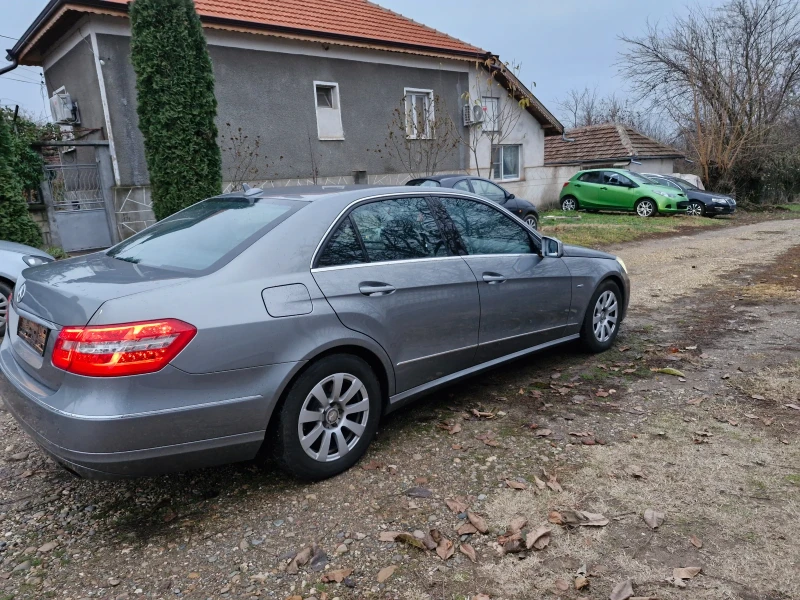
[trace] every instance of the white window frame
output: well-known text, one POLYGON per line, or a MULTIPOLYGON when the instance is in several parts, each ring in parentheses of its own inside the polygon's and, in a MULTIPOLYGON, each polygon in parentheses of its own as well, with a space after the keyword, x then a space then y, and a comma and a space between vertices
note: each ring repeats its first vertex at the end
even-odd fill
POLYGON ((481 102, 485 115, 485 119, 482 126, 482 130, 488 132, 500 132, 499 124, 500 98, 497 97, 485 96, 481 98, 481 102), (493 104, 494 106, 494 111, 491 111, 488 107, 493 104))
POLYGON ((317 118, 318 140, 344 140, 344 133, 342 123, 339 84, 335 82, 317 81, 313 81, 313 100, 317 118), (332 107, 318 106, 317 99, 317 91, 318 87, 331 88, 332 107))
POLYGON ((501 144, 493 146, 491 150, 492 156, 492 160, 491 179, 495 181, 513 181, 522 179, 523 161, 523 144, 501 144), (507 176, 503 171, 503 153, 507 147, 513 147, 518 148, 518 173, 516 174, 507 176), (501 174, 495 173, 494 164, 494 153, 495 149, 501 149, 499 162, 501 174))
POLYGON ((434 139, 433 123, 435 118, 434 109, 434 101, 433 90, 427 89, 411 88, 405 87, 404 92, 405 123, 407 139, 434 139), (416 120, 412 118, 413 104, 413 96, 424 96, 427 103, 427 117, 425 121, 425 131, 421 132, 417 131, 417 125, 416 120))

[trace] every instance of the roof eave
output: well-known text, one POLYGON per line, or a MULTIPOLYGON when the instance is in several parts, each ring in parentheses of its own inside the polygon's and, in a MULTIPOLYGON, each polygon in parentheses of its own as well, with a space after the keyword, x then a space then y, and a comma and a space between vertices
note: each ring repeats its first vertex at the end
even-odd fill
MULTIPOLYGON (((205 24, 221 27, 240 27, 257 31, 272 32, 285 35, 298 35, 312 37, 333 42, 370 44, 384 48, 442 55, 455 58, 472 60, 486 56, 485 51, 479 49, 471 50, 463 50, 398 42, 355 36, 273 25, 255 23, 251 21, 208 16, 201 16, 201 21, 205 24)), ((23 60, 30 44, 54 16, 58 16, 59 9, 71 7, 77 10, 84 8, 104 9, 119 14, 128 13, 128 5, 100 0, 51 0, 9 52, 7 58, 10 62, 15 59, 23 60)))
POLYGON ((643 156, 633 155, 613 156, 593 158, 586 158, 544 161, 544 166, 564 166, 580 164, 585 164, 598 162, 621 161, 659 160, 660 159, 681 159, 686 157, 682 154, 675 154, 673 155, 661 155, 643 156))

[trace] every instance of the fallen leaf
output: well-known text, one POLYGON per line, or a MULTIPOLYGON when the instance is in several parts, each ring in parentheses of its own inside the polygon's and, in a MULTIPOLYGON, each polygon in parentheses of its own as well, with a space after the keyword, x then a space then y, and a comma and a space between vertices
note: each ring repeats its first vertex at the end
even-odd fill
POLYGON ((589 585, 589 581, 586 577, 580 576, 575 579, 574 584, 576 590, 580 590, 588 586, 589 585))
POLYGON ((470 523, 465 523, 460 526, 456 531, 459 536, 464 535, 474 534, 478 532, 477 528, 470 523))
POLYGON ((643 517, 648 526, 652 529, 656 529, 663 523, 665 516, 663 512, 658 512, 651 508, 645 510, 643 517))
POLYGON ((695 547, 699 549, 702 548, 703 544, 702 540, 693 534, 690 538, 690 543, 695 547))
POLYGON ((348 577, 353 573, 353 568, 345 568, 347 569, 332 570, 326 573, 322 577, 322 582, 325 583, 342 583, 343 580, 348 577))
POLYGON ((512 489, 519 490, 525 490, 527 489, 527 485, 523 483, 513 480, 506 480, 505 482, 508 487, 512 489))
POLYGON ((485 411, 480 411, 476 409, 472 409, 471 412, 474 416, 480 418, 491 419, 495 417, 494 413, 485 411))
POLYGON ((590 437, 592 434, 589 432, 584 431, 580 432, 569 432, 569 434, 567 435, 578 437, 590 437))
POLYGON ((618 583, 613 589, 610 596, 610 600, 629 600, 633 596, 633 592, 631 580, 628 580, 623 582, 618 583))
POLYGON ((451 424, 447 422, 442 422, 438 424, 438 428, 448 431, 452 435, 460 432, 463 429, 459 423, 451 424))
POLYGON ((548 436, 553 432, 549 429, 540 429, 536 430, 534 435, 538 437, 546 437, 548 436))
POLYGON ((599 527, 603 527, 609 524, 609 519, 603 515, 598 513, 593 513, 582 511, 581 514, 586 520, 585 522, 581 523, 581 525, 586 526, 599 527))
POLYGON ((600 390, 595 393, 596 397, 608 397, 609 395, 609 393, 605 391, 601 390, 600 390))
MULTIPOLYGON (((421 539, 422 542, 428 550, 435 550, 438 544, 437 540, 434 540, 430 532, 429 533, 425 533, 421 539)), ((431 530, 434 531, 436 530, 431 530)))
POLYGON ((455 550, 453 542, 447 538, 442 535, 436 548, 436 552, 442 560, 446 560, 453 556, 455 550))
POLYGON ((534 548, 540 550, 549 545, 551 529, 547 527, 540 527, 536 530, 528 533, 526 537, 526 548, 530 549, 534 548))
POLYGON ((382 531, 379 535, 379 541, 388 542, 394 542, 395 540, 402 532, 392 531, 382 531))
POLYGON ((702 567, 687 567, 685 568, 674 568, 673 573, 673 577, 676 579, 691 579, 693 578, 702 571, 702 567))
POLYGON ((378 583, 383 583, 389 579, 393 575, 397 568, 396 566, 392 565, 382 569, 378 572, 377 579, 378 583))
POLYGON ((473 600, 490 600, 490 596, 485 594, 475 594, 477 595, 473 596, 473 600))
POLYGON ((765 418, 767 417, 763 418, 762 417, 762 422, 763 422, 765 426, 771 426, 775 419, 774 417, 770 418, 765 418))
POLYGON ((752 399, 761 401, 765 400, 765 397, 761 395, 757 394, 753 394, 751 397, 752 399))
POLYGON ((784 406, 791 409, 800 411, 800 405, 799 405, 792 403, 788 403, 790 404, 785 404, 784 406))
POLYGON ((502 550, 503 554, 516 553, 521 552, 525 549, 525 545, 522 540, 518 534, 513 537, 507 540, 502 543, 502 550))
POLYGON ((558 590, 563 592, 569 590, 570 586, 568 582, 562 579, 557 579, 555 582, 555 586, 558 590))
POLYGON ((477 563, 477 554, 474 548, 470 544, 466 543, 462 543, 459 547, 459 551, 468 557, 472 562, 477 563))
POLYGON ((656 370, 656 372, 669 375, 683 378, 686 377, 682 372, 676 369, 669 367, 661 368, 656 370))
POLYGON ((378 470, 382 469, 385 465, 384 463, 374 460, 362 465, 361 468, 364 470, 378 470))
POLYGON ((426 550, 426 548, 422 541, 409 533, 404 532, 396 535, 395 541, 404 543, 408 545, 412 546, 421 550, 426 550))
POLYGON ((457 499, 445 499, 445 503, 452 512, 458 514, 466 512, 468 508, 467 504, 457 499))
POLYGON ((570 526, 585 526, 602 527, 608 525, 609 519, 602 514, 583 511, 563 510, 559 513, 560 523, 570 526))
POLYGON ((484 534, 488 532, 489 529, 486 520, 481 516, 471 511, 467 511, 467 517, 469 521, 479 532, 484 534))
POLYGON ((713 437, 713 433, 706 431, 708 430, 704 430, 702 431, 695 431, 695 435, 697 435, 703 437, 713 437))
POLYGON ((426 488, 422 487, 412 487, 412 488, 405 490, 404 494, 410 497, 419 498, 428 498, 433 495, 432 491, 426 488))
POLYGON ((526 526, 528 522, 527 518, 523 516, 518 515, 513 518, 509 524, 507 528, 507 533, 510 534, 519 533, 526 526))
POLYGON ((626 473, 635 478, 646 478, 643 472, 641 467, 637 465, 629 465, 625 470, 626 473))
POLYGON ((760 418, 758 416, 751 413, 745 413, 744 416, 749 419, 756 419, 760 418))
POLYGON ((312 556, 313 552, 313 547, 307 547, 294 556, 287 568, 287 573, 292 574, 297 574, 299 571, 299 567, 303 566, 308 563, 312 556))
POLYGON ((564 491, 560 484, 557 480, 554 473, 548 480, 546 485, 553 491, 559 493, 564 491))
POLYGON ((534 482, 536 486, 539 490, 543 490, 547 487, 546 486, 545 482, 541 480, 541 479, 534 475, 534 482))
POLYGON ((561 514, 556 511, 551 511, 548 516, 548 522, 559 525, 563 525, 564 521, 561 514))
POLYGON ((703 402, 704 398, 700 397, 701 398, 696 398, 688 400, 687 403, 689 405, 698 405, 703 402))

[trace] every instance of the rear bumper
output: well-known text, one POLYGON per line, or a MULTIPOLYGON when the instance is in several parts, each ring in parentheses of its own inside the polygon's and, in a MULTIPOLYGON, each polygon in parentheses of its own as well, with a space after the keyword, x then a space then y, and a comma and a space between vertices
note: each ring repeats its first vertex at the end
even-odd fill
POLYGON ((64 382, 59 390, 47 396, 40 385, 27 374, 17 362, 6 339, 0 348, 0 393, 9 411, 25 431, 55 460, 84 477, 106 479, 145 476, 212 466, 254 458, 263 442, 267 425, 283 382, 291 376, 295 363, 204 375, 190 375, 173 368, 165 377, 184 381, 184 389, 147 384, 146 377, 118 378, 118 387, 105 388, 102 396, 90 386, 97 381, 90 378, 75 378, 64 382), (195 403, 153 411, 154 396, 164 395, 163 405, 168 403, 167 398, 186 397, 186 391, 196 396, 195 403), (213 399, 221 393, 248 393, 222 400, 213 399), (125 410, 113 410, 123 405, 125 410), (77 387, 83 379, 83 388, 77 387))

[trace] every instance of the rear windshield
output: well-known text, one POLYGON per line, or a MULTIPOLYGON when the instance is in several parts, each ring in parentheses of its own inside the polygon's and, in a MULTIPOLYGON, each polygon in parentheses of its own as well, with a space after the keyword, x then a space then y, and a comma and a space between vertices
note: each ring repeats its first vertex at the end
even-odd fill
POLYGON ((109 250, 106 254, 114 258, 141 265, 199 274, 218 268, 239 254, 247 247, 306 203, 287 200, 235 197, 231 198, 213 198, 200 202, 161 221, 109 250))
POLYGON ((438 181, 426 179, 419 180, 412 180, 406 184, 412 186, 427 187, 439 187, 442 185, 438 181))

